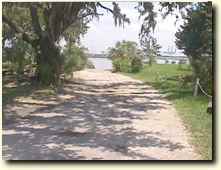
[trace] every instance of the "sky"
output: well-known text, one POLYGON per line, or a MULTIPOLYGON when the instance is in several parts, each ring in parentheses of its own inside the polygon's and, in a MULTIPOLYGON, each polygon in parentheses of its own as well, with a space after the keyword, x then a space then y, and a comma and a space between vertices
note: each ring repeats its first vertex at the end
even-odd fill
MULTIPOLYGON (((138 34, 139 34, 142 23, 142 19, 139 20, 139 13, 134 8, 137 4, 137 2, 120 2, 119 5, 121 9, 122 13, 126 14, 126 16, 130 19, 131 23, 129 25, 125 24, 125 28, 114 25, 114 21, 111 13, 107 13, 104 9, 97 12, 105 14, 98 19, 100 20, 94 19, 89 25, 90 27, 88 31, 81 40, 81 44, 87 48, 88 48, 90 53, 101 53, 106 51, 108 47, 113 47, 117 41, 128 40, 137 42, 139 46, 138 34)), ((183 22, 180 19, 175 25, 175 20, 176 20, 174 16, 169 16, 163 20, 160 15, 157 18, 157 24, 154 35, 157 39, 158 43, 162 46, 161 51, 167 51, 169 46, 175 50, 176 46, 175 45, 175 35, 174 35, 179 27, 183 22)), ((103 2, 102 4, 109 7, 112 7, 111 2, 103 2)))

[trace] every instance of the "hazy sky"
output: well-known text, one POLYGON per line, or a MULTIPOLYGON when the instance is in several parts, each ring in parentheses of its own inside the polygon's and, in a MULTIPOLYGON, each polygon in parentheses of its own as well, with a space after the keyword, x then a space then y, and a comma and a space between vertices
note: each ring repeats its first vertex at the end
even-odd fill
MULTIPOLYGON (((125 27, 117 27, 114 25, 114 21, 111 13, 107 13, 105 10, 100 10, 99 13, 104 13, 104 16, 100 17, 99 21, 95 19, 89 24, 90 27, 88 31, 84 36, 81 41, 84 46, 88 48, 90 53, 100 53, 110 47, 114 46, 117 41, 126 40, 134 41, 139 44, 138 36, 142 23, 142 19, 138 19, 139 14, 134 7, 138 4, 135 2, 120 2, 119 5, 123 13, 124 13, 129 17, 131 22, 129 25, 125 23, 125 27)), ((162 47, 161 51, 167 51, 168 46, 175 48, 175 37, 174 35, 182 21, 178 21, 175 26, 175 17, 169 16, 164 20, 159 15, 157 19, 158 23, 156 27, 155 34, 156 39, 157 38, 158 42, 162 47)), ((104 2, 103 5, 111 7, 111 2, 104 2)))

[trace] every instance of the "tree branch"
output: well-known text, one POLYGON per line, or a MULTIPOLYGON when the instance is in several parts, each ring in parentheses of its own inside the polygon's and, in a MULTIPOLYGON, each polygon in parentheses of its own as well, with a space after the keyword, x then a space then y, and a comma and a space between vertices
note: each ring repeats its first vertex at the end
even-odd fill
POLYGON ((102 5, 99 1, 97 4, 97 5, 104 9, 105 9, 110 12, 113 13, 115 12, 111 9, 102 5))
POLYGON ((121 24, 124 28, 124 23, 130 23, 129 17, 128 19, 126 16, 126 15, 121 13, 121 10, 116 2, 111 3, 113 4, 113 10, 105 6, 104 6, 99 2, 97 2, 97 5, 102 8, 107 10, 107 11, 112 13, 113 15, 114 20, 115 24, 115 26, 118 25, 120 26, 121 24))
POLYGON ((6 25, 7 23, 9 27, 13 29, 16 33, 23 33, 23 30, 17 26, 16 25, 16 24, 11 21, 6 17, 3 15, 2 16, 2 21, 6 23, 6 25))
POLYGON ((96 13, 92 12, 84 15, 82 15, 76 18, 79 20, 83 20, 82 19, 87 17, 90 16, 94 15, 95 16, 103 16, 105 14, 101 13, 96 13))
POLYGON ((36 44, 36 42, 35 38, 34 40, 30 37, 31 36, 27 34, 23 29, 18 26, 4 15, 2 15, 2 21, 6 23, 9 27, 17 33, 22 35, 22 39, 33 46, 34 48, 36 44))

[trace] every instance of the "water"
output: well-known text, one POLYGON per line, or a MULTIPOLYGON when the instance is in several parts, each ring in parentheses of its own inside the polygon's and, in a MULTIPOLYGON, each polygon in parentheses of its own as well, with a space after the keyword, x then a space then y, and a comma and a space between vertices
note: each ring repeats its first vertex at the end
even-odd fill
POLYGON ((110 59, 106 58, 89 58, 90 61, 94 64, 95 68, 95 69, 100 70, 111 70, 112 68, 112 61, 110 59))
MULTIPOLYGON (((90 61, 94 64, 95 68, 95 69, 100 70, 112 70, 113 66, 112 68, 112 61, 110 59, 106 58, 97 58, 93 57, 95 58, 89 58, 90 61)), ((168 63, 166 63, 166 60, 164 59, 157 59, 157 64, 177 64, 179 63, 179 60, 168 60, 168 63)), ((187 63, 189 63, 188 61, 187 63)), ((147 64, 147 61, 146 62, 147 64)))

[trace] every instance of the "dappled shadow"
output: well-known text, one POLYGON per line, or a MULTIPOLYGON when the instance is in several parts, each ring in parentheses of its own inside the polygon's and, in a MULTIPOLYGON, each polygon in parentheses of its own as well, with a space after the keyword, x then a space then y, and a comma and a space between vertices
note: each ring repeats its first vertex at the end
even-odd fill
POLYGON ((11 81, 6 83, 6 82, 3 81, 3 87, 2 92, 3 100, 3 104, 7 104, 13 101, 14 99, 15 98, 21 96, 27 96, 31 95, 31 94, 33 91, 33 87, 30 86, 30 83, 19 84, 15 84, 17 83, 11 81))
POLYGON ((2 116, 4 120, 4 124, 9 124, 14 122, 17 115, 13 112, 18 112, 20 116, 29 114, 29 113, 37 108, 44 106, 48 106, 49 104, 45 101, 50 100, 50 102, 57 100, 53 95, 53 91, 51 88, 47 88, 42 86, 38 84, 33 84, 32 78, 24 74, 23 76, 18 78, 13 74, 6 74, 8 75, 3 75, 3 80, 2 87, 3 85, 2 94, 2 116), (9 112, 7 111, 10 110, 9 112))
MULTIPOLYGON (((163 100, 161 96, 155 91, 151 91, 150 87, 144 84, 131 82, 102 85, 86 84, 83 82, 76 83, 70 82, 65 84, 61 92, 54 97, 44 99, 45 103, 22 102, 18 101, 5 110, 6 114, 10 113, 18 116, 20 112, 28 112, 23 116, 18 117, 11 119, 3 120, 3 158, 9 160, 61 160, 98 159, 138 159, 155 160, 159 158, 142 154, 141 152, 137 152, 135 148, 162 148, 170 151, 181 150, 185 147, 181 143, 161 138, 161 132, 151 130, 147 131, 136 129, 133 125, 134 121, 147 120, 154 115, 156 110, 166 109, 170 104, 163 100), (22 109, 13 109, 14 106, 18 107, 20 105, 22 109), (56 102, 52 105, 50 102, 56 102), (72 97, 64 97, 68 95, 72 97)), ((32 96, 32 99, 39 99, 38 97, 32 96)))

